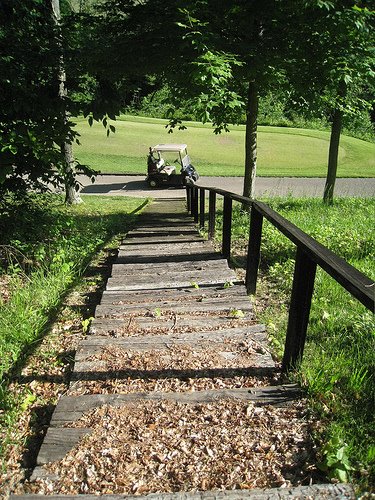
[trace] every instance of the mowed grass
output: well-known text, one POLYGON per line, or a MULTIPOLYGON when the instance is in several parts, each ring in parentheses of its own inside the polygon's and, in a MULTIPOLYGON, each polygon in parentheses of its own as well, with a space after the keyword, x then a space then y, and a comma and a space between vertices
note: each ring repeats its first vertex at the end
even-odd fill
MULTIPOLYGON (((104 127, 96 122, 91 128, 85 119, 77 117, 77 131, 81 134, 80 145, 75 146, 75 155, 82 164, 87 164, 103 173, 146 174, 146 160, 149 146, 159 143, 187 143, 192 162, 201 175, 214 176, 242 176, 244 169, 244 126, 233 126, 230 133, 215 135, 210 125, 204 125, 194 122, 187 122, 188 130, 176 130, 170 135, 166 128, 167 120, 130 116, 120 116, 114 124, 117 132, 107 137, 104 127)), ((325 131, 290 128, 260 126, 258 136, 258 176, 326 177, 327 162, 330 133, 325 131)), ((375 177, 375 144, 342 135, 340 144, 338 177, 375 177)))

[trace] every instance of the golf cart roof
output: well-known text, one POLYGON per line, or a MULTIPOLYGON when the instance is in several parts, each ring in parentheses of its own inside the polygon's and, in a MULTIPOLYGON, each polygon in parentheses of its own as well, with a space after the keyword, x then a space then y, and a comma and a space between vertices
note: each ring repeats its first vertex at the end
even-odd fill
POLYGON ((181 152, 187 148, 187 144, 159 144, 157 145, 152 147, 151 150, 154 151, 164 151, 181 152))

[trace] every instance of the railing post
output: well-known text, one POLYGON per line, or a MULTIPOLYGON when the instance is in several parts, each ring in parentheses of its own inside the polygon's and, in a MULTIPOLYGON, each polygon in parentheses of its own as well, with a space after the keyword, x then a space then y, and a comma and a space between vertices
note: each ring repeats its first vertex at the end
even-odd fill
POLYGON ((193 218, 194 216, 194 222, 198 223, 198 190, 196 187, 192 187, 192 201, 191 199, 192 207, 191 211, 193 218))
POLYGON ((231 247, 231 236, 232 214, 232 199, 228 196, 224 196, 223 217, 223 223, 222 246, 222 253, 224 257, 228 260, 230 259, 231 247))
POLYGON ((187 205, 187 209, 188 213, 191 213, 191 204, 192 194, 192 190, 190 186, 186 185, 186 189, 187 205))
POLYGON ((285 347, 282 365, 282 370, 286 371, 295 367, 302 359, 310 311, 316 271, 316 264, 304 251, 297 247, 296 257, 291 298, 285 347))
POLYGON ((200 228, 204 228, 205 222, 205 190, 201 188, 200 191, 200 197, 199 220, 199 224, 200 228))
POLYGON ((257 281, 258 271, 260 259, 260 253, 262 232, 263 216, 256 208, 254 204, 252 204, 251 209, 249 239, 248 244, 247 261, 246 280, 245 280, 247 292, 249 294, 255 294, 257 281))
POLYGON ((208 231, 208 239, 212 240, 215 236, 215 232, 216 210, 216 192, 210 190, 209 195, 209 210, 208 231))

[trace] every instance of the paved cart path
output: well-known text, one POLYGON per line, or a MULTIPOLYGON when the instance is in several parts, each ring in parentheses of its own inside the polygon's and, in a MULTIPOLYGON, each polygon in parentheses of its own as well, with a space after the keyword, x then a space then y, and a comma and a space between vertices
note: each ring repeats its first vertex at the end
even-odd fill
MULTIPOLYGON (((355 498, 351 486, 327 484, 300 485, 298 478, 308 473, 306 452, 301 443, 306 439, 299 428, 297 435, 290 435, 289 420, 298 413, 299 386, 283 383, 269 349, 264 325, 257 323, 252 304, 246 294, 245 287, 211 243, 202 238, 187 215, 183 199, 153 201, 140 217, 137 227, 128 234, 121 245, 100 304, 97 308, 90 332, 78 347, 69 391, 59 400, 37 459, 37 466, 32 476, 30 494, 22 498, 41 498, 40 494, 48 494, 50 498, 96 498, 91 495, 115 492, 110 498, 198 499, 283 498, 355 498), (273 471, 263 472, 277 452, 277 447, 284 447, 292 470, 291 483, 282 488, 272 487, 276 480, 273 471), (216 457, 217 451, 229 435, 224 466, 216 457), (254 442, 250 445, 245 433, 252 433, 254 442), (256 484, 269 484, 269 488, 258 489, 256 484), (213 467, 222 471, 210 475, 213 467), (126 424, 115 423, 126 417, 126 424), (210 440, 202 444, 210 431, 210 440), (265 441, 271 433, 271 444, 265 441), (127 441, 119 443, 128 434, 127 441)), ((286 457, 281 453, 278 459, 282 466, 286 457)))
MULTIPOLYGON (((179 188, 162 188, 152 189, 147 186, 144 176, 118 175, 99 175, 93 185, 87 177, 79 176, 79 180, 83 186, 82 193, 87 194, 96 194, 120 196, 148 197, 159 198, 178 198, 182 196, 183 189, 179 188)), ((325 178, 273 177, 258 177, 256 181, 256 197, 265 196, 286 196, 290 195, 296 197, 323 197, 325 178)), ((375 178, 340 178, 336 180, 335 196, 375 197, 375 178)), ((203 177, 198 181, 199 185, 224 189, 242 195, 243 183, 243 177, 203 177)))

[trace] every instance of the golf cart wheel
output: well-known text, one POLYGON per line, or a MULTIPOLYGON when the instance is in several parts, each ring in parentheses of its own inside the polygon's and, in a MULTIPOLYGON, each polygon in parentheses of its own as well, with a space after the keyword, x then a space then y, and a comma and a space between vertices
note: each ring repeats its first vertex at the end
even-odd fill
POLYGON ((148 183, 151 188, 156 188, 158 185, 157 181, 153 179, 151 180, 149 180, 148 183))

